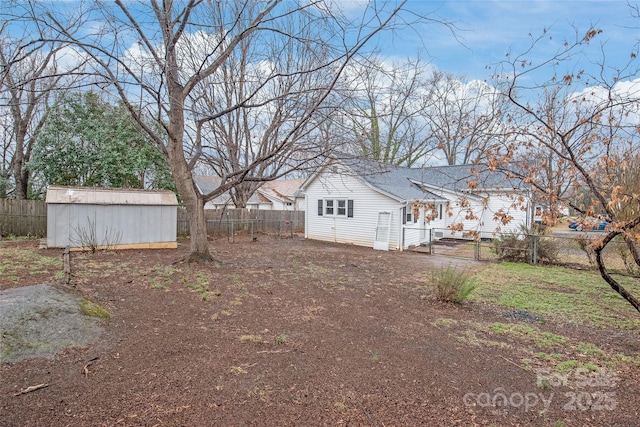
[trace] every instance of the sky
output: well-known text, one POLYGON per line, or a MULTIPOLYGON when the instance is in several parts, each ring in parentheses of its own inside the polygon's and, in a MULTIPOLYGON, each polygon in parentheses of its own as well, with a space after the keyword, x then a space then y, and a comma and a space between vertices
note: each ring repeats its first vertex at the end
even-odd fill
POLYGON ((421 60, 433 64, 436 68, 471 79, 487 79, 494 65, 505 60, 506 52, 519 53, 525 52, 531 45, 533 39, 548 31, 529 58, 535 62, 551 56, 567 40, 575 40, 577 31, 581 38, 591 26, 603 30, 592 43, 582 58, 575 58, 583 68, 595 71, 593 63, 601 58, 601 51, 606 52, 606 66, 621 67, 628 61, 640 38, 640 18, 634 18, 626 1, 615 0, 603 1, 534 1, 506 1, 502 0, 482 1, 473 0, 455 1, 409 0, 407 8, 420 14, 429 14, 430 18, 449 21, 456 27, 455 38, 446 26, 433 23, 413 30, 405 30, 381 41, 382 52, 392 58, 414 57, 422 49, 421 60))

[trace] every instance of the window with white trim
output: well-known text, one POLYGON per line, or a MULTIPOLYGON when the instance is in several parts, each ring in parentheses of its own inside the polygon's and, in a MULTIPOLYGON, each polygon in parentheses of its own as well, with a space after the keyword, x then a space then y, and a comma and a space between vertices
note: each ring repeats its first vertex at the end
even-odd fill
MULTIPOLYGON (((420 215, 416 216, 415 217, 412 206, 404 206, 402 210, 402 216, 403 224, 408 224, 417 223, 420 215)), ((419 214, 419 209, 418 212, 419 214)))
POLYGON ((350 218, 353 217, 354 210, 354 201, 349 199, 318 199, 318 216, 333 216, 346 217, 350 218))
POLYGON ((325 215, 331 216, 334 215, 334 200, 325 200, 325 215))

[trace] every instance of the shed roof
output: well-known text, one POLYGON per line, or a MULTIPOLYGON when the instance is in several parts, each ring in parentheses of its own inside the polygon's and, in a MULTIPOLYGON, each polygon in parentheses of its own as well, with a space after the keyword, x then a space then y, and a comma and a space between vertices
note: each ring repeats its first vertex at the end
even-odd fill
POLYGON ((176 195, 173 192, 165 190, 151 190, 120 188, 81 187, 51 186, 47 188, 46 199, 46 204, 81 204, 104 205, 143 205, 166 206, 178 206, 176 195))

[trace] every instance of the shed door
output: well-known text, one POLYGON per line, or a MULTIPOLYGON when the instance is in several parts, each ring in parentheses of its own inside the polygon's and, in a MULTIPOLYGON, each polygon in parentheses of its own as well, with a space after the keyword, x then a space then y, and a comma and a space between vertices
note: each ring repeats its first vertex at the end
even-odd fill
POLYGON ((390 237, 391 227, 391 212, 384 211, 378 213, 378 217, 376 229, 376 234, 374 242, 374 249, 379 250, 388 250, 390 237))

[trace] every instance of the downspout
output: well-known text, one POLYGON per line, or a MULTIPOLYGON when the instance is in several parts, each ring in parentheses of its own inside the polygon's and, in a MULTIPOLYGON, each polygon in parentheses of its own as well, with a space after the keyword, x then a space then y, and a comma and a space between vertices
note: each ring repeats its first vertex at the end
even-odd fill
POLYGON ((304 202, 305 206, 304 215, 304 235, 305 239, 308 239, 309 216, 309 212, 308 203, 309 197, 305 192, 304 202))
MULTIPOLYGON (((405 228, 403 224, 404 219, 403 216, 403 206, 400 206, 399 214, 398 218, 400 218, 399 223, 399 228, 400 226, 399 233, 398 241, 399 243, 399 250, 401 253, 404 249, 405 235, 405 228)), ((406 206, 406 201, 405 204, 406 206)))

